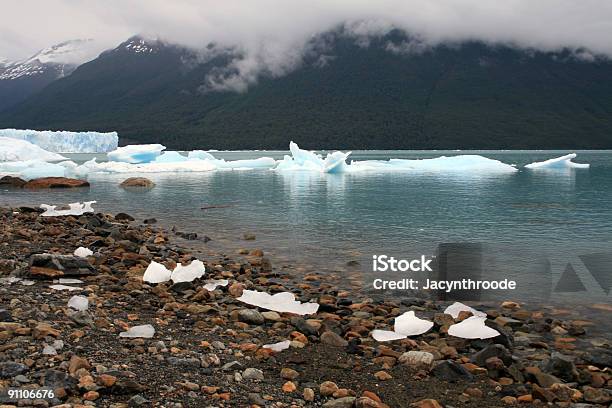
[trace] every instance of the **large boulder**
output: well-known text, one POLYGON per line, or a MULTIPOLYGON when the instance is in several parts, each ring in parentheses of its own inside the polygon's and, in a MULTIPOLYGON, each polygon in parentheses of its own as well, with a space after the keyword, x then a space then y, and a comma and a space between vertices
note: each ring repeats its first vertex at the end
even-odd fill
POLYGON ((9 187, 20 188, 24 186, 27 182, 24 180, 18 177, 9 176, 5 176, 1 178, 0 179, 0 186, 9 187))
POLYGON ((90 186, 89 182, 84 180, 61 177, 47 177, 30 180, 22 186, 27 189, 34 189, 57 188, 67 188, 86 187, 90 186))
POLYGON ((148 179, 143 177, 132 177, 123 181, 120 185, 121 187, 126 188, 131 188, 135 187, 140 188, 153 188, 155 185, 155 183, 148 179))
POLYGON ((33 278, 52 279, 63 277, 85 276, 95 274, 95 269, 89 263, 87 259, 78 257, 71 255, 65 255, 49 254, 48 253, 31 255, 30 262, 29 276, 33 278))

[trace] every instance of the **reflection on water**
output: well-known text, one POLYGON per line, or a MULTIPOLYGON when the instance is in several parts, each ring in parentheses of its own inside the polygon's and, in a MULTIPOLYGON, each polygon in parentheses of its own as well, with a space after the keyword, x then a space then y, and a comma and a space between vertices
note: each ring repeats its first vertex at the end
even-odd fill
MULTIPOLYGON (((579 161, 593 164, 590 170, 521 171, 513 174, 426 173, 417 172, 342 174, 322 174, 305 172, 279 173, 267 170, 247 171, 224 171, 188 174, 146 174, 158 185, 151 190, 140 192, 122 190, 118 185, 127 175, 91 175, 89 190, 31 192, 21 191, 0 191, 0 204, 22 205, 59 204, 77 201, 98 200, 97 208, 106 212, 127 212, 140 219, 155 217, 163 224, 210 237, 214 240, 205 245, 231 248, 258 246, 270 254, 277 265, 298 263, 313 271, 346 273, 348 261, 356 261, 367 271, 372 254, 388 254, 406 258, 435 253, 440 243, 481 243, 486 247, 484 275, 492 277, 512 277, 518 281, 521 297, 540 300, 548 294, 567 302, 586 301, 609 301, 609 296, 586 269, 579 256, 612 252, 612 152, 582 152, 578 157, 579 161), (572 265, 586 292, 552 293, 568 264, 572 265), (258 236, 255 242, 240 241, 243 232, 253 232, 258 236)), ((508 163, 524 164, 560 155, 555 152, 473 152, 508 163)), ((400 158, 408 159, 434 157, 458 152, 355 152, 353 160, 400 158)), ((231 160, 268 156, 282 157, 285 152, 218 152, 217 157, 231 160)), ((77 160, 84 161, 92 156, 75 155, 77 160)))

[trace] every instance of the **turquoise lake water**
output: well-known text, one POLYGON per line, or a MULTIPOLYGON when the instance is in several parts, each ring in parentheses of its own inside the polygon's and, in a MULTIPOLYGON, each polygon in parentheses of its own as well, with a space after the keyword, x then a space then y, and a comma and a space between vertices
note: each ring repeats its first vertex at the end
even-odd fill
MULTIPOLYGON (((192 242, 203 247, 226 248, 228 253, 239 247, 262 248, 271 258, 275 266, 300 265, 301 270, 346 273, 357 268, 367 280, 375 276, 368 270, 373 254, 385 254, 403 258, 436 255, 440 244, 479 244, 481 277, 488 279, 516 279, 518 290, 498 295, 523 300, 552 300, 561 303, 597 302, 610 303, 612 276, 612 151, 579 151, 576 162, 592 164, 590 169, 530 171, 523 169, 513 174, 395 172, 391 173, 325 174, 303 172, 281 173, 268 170, 231 171, 185 174, 147 174, 158 186, 147 192, 124 191, 117 185, 129 175, 90 175, 91 189, 35 192, 16 190, 0 190, 0 205, 64 204, 77 201, 97 200, 96 210, 113 213, 126 212, 139 219, 155 217, 161 224, 212 238, 209 243, 192 242), (247 232, 256 234, 256 241, 243 241, 240 236, 247 232), (201 209, 207 205, 220 208, 201 209)), ((562 155, 568 151, 426 151, 364 151, 351 154, 353 160, 429 158, 443 155, 478 154, 518 166, 562 155)), ((216 157, 231 160, 266 156, 280 158, 288 152, 214 152, 216 157)), ((80 163, 93 155, 66 155, 80 163)))

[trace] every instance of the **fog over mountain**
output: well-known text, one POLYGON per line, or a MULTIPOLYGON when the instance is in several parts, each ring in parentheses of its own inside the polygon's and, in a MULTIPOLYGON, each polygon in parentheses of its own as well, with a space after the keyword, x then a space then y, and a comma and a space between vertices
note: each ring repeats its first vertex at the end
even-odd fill
MULTIPOLYGON (((0 17, 0 57, 12 60, 22 59, 51 44, 75 38, 94 38, 101 49, 112 48, 134 34, 180 44, 198 50, 204 50, 211 42, 217 45, 216 50, 231 48, 236 56, 228 65, 228 70, 203 78, 203 84, 207 89, 244 91, 264 74, 273 77, 281 76, 301 66, 304 56, 313 50, 312 37, 343 24, 346 30, 365 44, 372 38, 384 36, 396 27, 404 31, 419 41, 390 46, 389 52, 417 52, 440 43, 457 43, 473 40, 545 51, 568 49, 578 58, 589 60, 612 56, 612 2, 605 0, 511 0, 500 2, 477 0, 311 0, 305 1, 257 0, 216 1, 182 0, 169 2, 164 0, 111 0, 103 2, 77 2, 70 0, 48 0, 28 2, 8 2, 2 5, 0 17)), ((325 48, 325 43, 315 45, 319 50, 325 48)))

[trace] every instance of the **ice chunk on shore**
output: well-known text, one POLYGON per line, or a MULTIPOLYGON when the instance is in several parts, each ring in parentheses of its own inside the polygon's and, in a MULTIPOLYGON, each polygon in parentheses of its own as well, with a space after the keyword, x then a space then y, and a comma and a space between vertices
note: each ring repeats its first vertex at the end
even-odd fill
POLYGON ((303 303, 296 301, 293 293, 287 292, 283 292, 272 295, 264 292, 249 290, 244 290, 242 295, 236 300, 255 306, 282 313, 284 312, 302 315, 315 314, 318 310, 320 304, 314 303, 303 303))
POLYGON ((108 153, 107 156, 109 160, 117 162, 122 162, 134 164, 139 163, 148 163, 154 161, 161 153, 165 148, 165 146, 158 144, 143 144, 141 145, 131 145, 120 147, 115 150, 108 153))
POLYGON ((202 261, 197 260, 193 260, 188 266, 184 266, 179 263, 172 272, 170 278, 174 283, 187 282, 191 282, 196 279, 202 277, 205 273, 205 267, 202 261))
POLYGON ((550 159, 540 162, 534 162, 525 166, 525 168, 530 169, 565 169, 570 168, 583 169, 587 169, 591 166, 588 164, 582 164, 573 162, 572 159, 577 157, 577 153, 572 153, 556 158, 550 159))
POLYGON ((224 287, 228 285, 229 281, 226 279, 221 279, 217 280, 212 280, 207 282, 203 287, 205 289, 209 291, 213 291, 218 287, 224 287))
POLYGON ((149 324, 145 324, 147 325, 142 325, 136 326, 129 328, 126 332, 122 332, 118 335, 123 338, 151 338, 155 335, 155 330, 153 326, 149 324))
POLYGON ((79 284, 83 283, 83 281, 79 279, 71 278, 59 278, 59 280, 57 282, 60 284, 79 284))
POLYGON ((404 339, 410 336, 414 336, 422 334, 428 331, 432 328, 434 323, 430 321, 416 317, 414 311, 409 311, 395 318, 393 331, 383 330, 376 330, 372 331, 372 337, 376 340, 380 342, 390 341, 404 339))
POLYGON ((87 257, 93 255, 93 251, 92 251, 89 249, 84 247, 80 247, 76 249, 73 254, 78 257, 86 258, 87 257))
POLYGON ((41 204, 40 207, 46 211, 40 215, 44 217, 55 216, 82 215, 86 213, 93 213, 94 209, 92 208, 92 204, 96 203, 96 201, 88 201, 90 202, 78 203, 73 203, 69 204, 69 208, 65 210, 56 210, 57 206, 44 204, 41 204))
POLYGON ((89 302, 87 297, 75 295, 69 299, 67 306, 75 310, 80 311, 85 311, 87 310, 89 306, 89 302))
POLYGON ((263 345, 262 348, 267 349, 269 349, 275 352, 279 352, 289 348, 292 341, 286 340, 281 342, 276 343, 263 345))
POLYGON ((171 277, 172 272, 163 265, 154 261, 152 261, 148 266, 143 276, 143 281, 150 283, 161 283, 169 281, 171 277))
POLYGON ((473 316, 484 317, 486 318, 487 314, 484 312, 479 311, 471 307, 459 302, 456 302, 446 308, 443 313, 451 315, 454 319, 458 318, 459 314, 463 311, 470 312, 473 316))
POLYGON ((13 129, 0 129, 0 137, 6 137, 26 141, 50 152, 63 153, 105 153, 116 149, 118 144, 118 136, 116 132, 100 133, 101 132, 44 131, 13 129))
POLYGON ((50 285, 49 288, 56 290, 66 290, 71 291, 78 290, 82 289, 80 287, 76 287, 58 284, 53 284, 55 285, 50 285))
POLYGON ((38 162, 57 161, 66 160, 66 158, 59 154, 47 151, 38 146, 27 141, 0 136, 0 162, 21 162, 30 160, 34 160, 38 162))
POLYGON ((496 330, 485 325, 486 317, 478 316, 473 316, 458 323, 450 326, 448 330, 449 335, 466 339, 486 339, 498 336, 500 333, 496 330))

